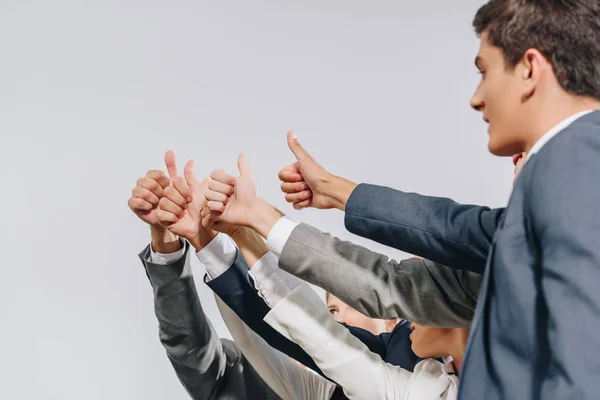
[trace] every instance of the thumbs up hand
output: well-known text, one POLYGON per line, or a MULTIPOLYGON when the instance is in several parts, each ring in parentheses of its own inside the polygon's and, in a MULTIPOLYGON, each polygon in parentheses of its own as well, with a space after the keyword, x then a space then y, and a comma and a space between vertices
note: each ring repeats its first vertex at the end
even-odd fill
POLYGON ((346 187, 348 182, 330 173, 315 160, 301 145, 293 131, 289 131, 287 135, 288 146, 298 161, 280 170, 279 177, 282 182, 281 189, 285 194, 286 202, 292 203, 294 208, 298 210, 309 207, 320 209, 340 208, 339 202, 333 197, 331 192, 335 183, 343 183, 346 187))
POLYGON ((203 243, 207 241, 199 239, 206 239, 207 233, 201 225, 201 211, 205 203, 205 198, 204 194, 207 189, 208 178, 200 183, 197 179, 194 170, 194 162, 191 160, 186 163, 183 177, 178 175, 175 157, 173 151, 168 151, 165 155, 165 162, 169 175, 170 185, 164 189, 163 196, 159 201, 157 217, 159 224, 166 228, 172 233, 189 240, 196 248, 199 241, 203 243))
MULTIPOLYGON (((207 202, 207 208, 212 216, 209 218, 203 218, 204 227, 210 227, 217 219, 221 222, 233 225, 245 226, 249 226, 249 219, 255 206, 260 200, 252 174, 244 153, 241 153, 238 159, 238 167, 240 175, 236 177, 229 175, 222 170, 216 170, 211 173, 211 179, 208 183, 208 189, 205 194, 207 202)), ((204 216, 209 216, 206 212, 204 216)))

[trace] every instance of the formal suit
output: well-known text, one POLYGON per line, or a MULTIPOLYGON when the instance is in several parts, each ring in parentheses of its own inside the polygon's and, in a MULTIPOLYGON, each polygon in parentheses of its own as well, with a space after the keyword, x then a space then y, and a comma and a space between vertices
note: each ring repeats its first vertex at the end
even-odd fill
POLYGON ((199 301, 192 277, 181 277, 185 262, 184 258, 171 265, 158 265, 150 262, 150 246, 139 255, 153 288, 155 313, 159 323, 159 334, 161 343, 167 351, 167 355, 181 382, 192 398, 200 400, 209 399, 280 399, 266 384, 247 361, 233 342, 219 338, 203 311, 199 301))
POLYGON ((461 373, 461 399, 598 399, 597 378, 600 374, 600 359, 597 354, 600 343, 600 220, 597 210, 600 200, 598 177, 600 170, 600 112, 592 112, 551 131, 541 147, 535 146, 517 180, 507 208, 493 210, 483 207, 459 205, 448 199, 428 197, 366 185, 358 186, 347 203, 346 223, 349 230, 414 254, 418 254, 449 266, 485 272, 475 317, 461 373))

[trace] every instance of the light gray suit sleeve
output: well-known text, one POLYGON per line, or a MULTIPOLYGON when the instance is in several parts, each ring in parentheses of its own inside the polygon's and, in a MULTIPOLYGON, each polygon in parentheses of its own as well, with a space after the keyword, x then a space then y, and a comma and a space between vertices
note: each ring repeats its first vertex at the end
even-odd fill
POLYGON ((303 223, 297 226, 284 246, 279 262, 280 267, 306 281, 324 289, 364 314, 376 318, 389 319, 398 317, 428 326, 451 327, 469 327, 472 320, 481 283, 481 275, 469 271, 453 269, 424 259, 412 258, 398 262, 347 241, 343 241, 303 223))

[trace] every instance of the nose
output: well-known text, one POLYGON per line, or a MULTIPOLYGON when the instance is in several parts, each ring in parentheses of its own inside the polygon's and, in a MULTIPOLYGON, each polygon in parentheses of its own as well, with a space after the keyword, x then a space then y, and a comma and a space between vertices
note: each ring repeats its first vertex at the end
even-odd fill
POLYGON ((472 97, 470 101, 470 105, 474 110, 482 112, 484 108, 485 103, 484 102, 483 97, 481 93, 480 87, 478 86, 472 97))

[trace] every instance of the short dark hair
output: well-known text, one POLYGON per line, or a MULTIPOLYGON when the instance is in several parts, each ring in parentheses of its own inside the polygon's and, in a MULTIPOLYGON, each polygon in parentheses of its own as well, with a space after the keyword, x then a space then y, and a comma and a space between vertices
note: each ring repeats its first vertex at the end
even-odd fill
POLYGON ((507 67, 513 69, 528 49, 535 48, 549 60, 560 84, 565 91, 574 95, 590 97, 600 100, 600 0, 490 0, 477 11, 472 23, 478 36, 487 31, 489 43, 500 48, 503 53, 507 67))

